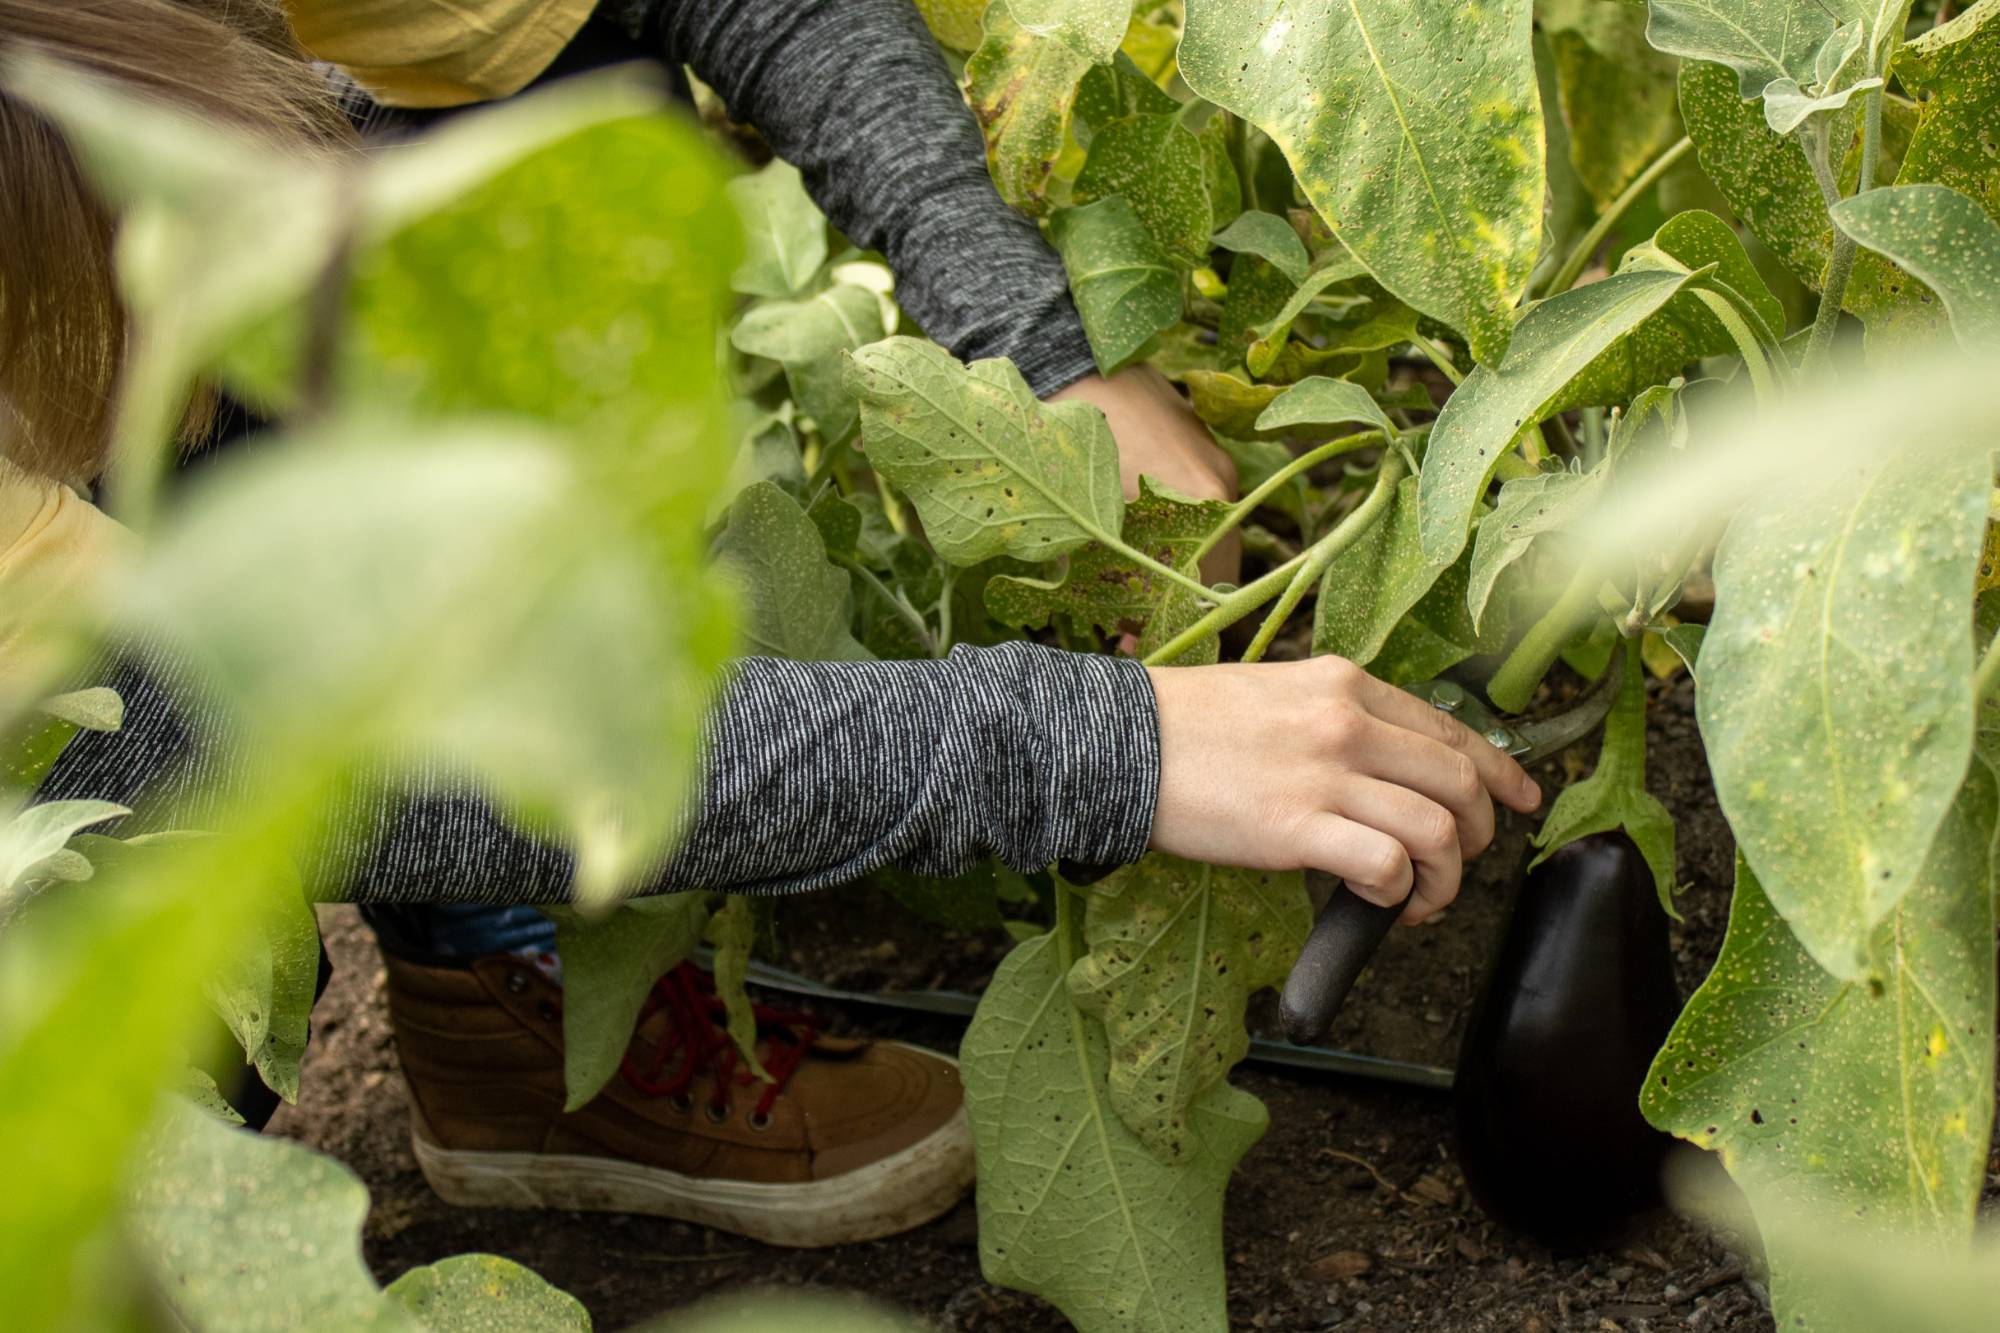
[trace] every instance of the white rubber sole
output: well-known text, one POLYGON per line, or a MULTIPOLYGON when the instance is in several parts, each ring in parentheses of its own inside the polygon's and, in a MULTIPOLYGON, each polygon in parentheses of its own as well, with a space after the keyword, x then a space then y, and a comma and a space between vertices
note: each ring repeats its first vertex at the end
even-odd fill
POLYGON ((859 1242, 896 1234, 929 1222, 954 1206, 973 1182, 972 1134, 964 1110, 929 1136, 892 1156, 824 1181, 761 1183, 691 1176, 615 1158, 584 1155, 454 1150, 441 1147, 419 1111, 412 1103, 412 1145, 420 1169, 433 1190, 447 1202, 460 1206, 630 1212, 672 1218, 747 1236, 771 1245, 808 1248, 859 1242))

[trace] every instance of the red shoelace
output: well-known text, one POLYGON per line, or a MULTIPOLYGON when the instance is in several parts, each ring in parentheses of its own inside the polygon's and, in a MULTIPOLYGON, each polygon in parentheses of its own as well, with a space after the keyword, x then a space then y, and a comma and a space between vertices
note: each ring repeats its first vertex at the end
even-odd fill
MULTIPOLYGON (((731 1086, 749 1087, 759 1081, 749 1068, 739 1070, 740 1055, 726 1028, 727 1010, 708 974, 684 962, 657 979, 640 1012, 639 1024, 664 1010, 668 1016, 667 1027, 642 1068, 629 1049, 621 1063, 621 1073, 629 1085, 646 1096, 683 1097, 699 1072, 706 1070, 714 1077, 711 1111, 719 1116, 729 1111, 731 1086)), ((819 1033, 817 1021, 812 1015, 752 1004, 759 1039, 771 1038, 761 1059, 771 1077, 751 1114, 753 1122, 767 1119, 776 1100, 798 1068, 819 1033)))

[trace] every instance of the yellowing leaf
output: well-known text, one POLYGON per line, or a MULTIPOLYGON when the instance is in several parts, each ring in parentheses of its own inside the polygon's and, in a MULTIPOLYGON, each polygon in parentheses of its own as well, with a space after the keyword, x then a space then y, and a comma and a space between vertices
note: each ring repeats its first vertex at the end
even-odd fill
POLYGON ((1512 331, 1512 307, 1524 291, 1539 246, 1544 186, 1543 125, 1530 45, 1532 5, 1526 0, 1467 5, 1447 0, 1312 0, 1303 4, 1267 0, 1189 0, 1180 58, 1182 75, 1197 93, 1254 123, 1282 149, 1306 195, 1339 238, 1395 296, 1465 334, 1477 360, 1498 363, 1512 331))

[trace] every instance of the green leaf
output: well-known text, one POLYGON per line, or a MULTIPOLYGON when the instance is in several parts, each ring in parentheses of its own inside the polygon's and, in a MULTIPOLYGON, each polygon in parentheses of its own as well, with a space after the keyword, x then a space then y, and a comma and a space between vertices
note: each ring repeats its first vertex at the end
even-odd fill
POLYGON ((516 1262, 493 1254, 476 1253, 459 1255, 406 1271, 387 1287, 385 1293, 430 1333, 590 1333, 593 1324, 583 1304, 516 1262))
POLYGON ((1068 270, 1070 286, 1099 370, 1107 376, 1138 355, 1154 336, 1181 318, 1183 278, 1123 195, 1112 195, 1085 206, 1058 210, 1049 221, 1050 238, 1068 270))
POLYGON ((1625 669, 1619 683, 1619 694, 1607 718, 1597 764, 1591 776, 1561 790, 1533 841, 1539 851, 1527 868, 1531 871, 1564 845, 1592 835, 1622 829, 1642 853, 1652 874, 1663 911, 1678 918, 1672 902, 1676 889, 1675 823, 1669 810, 1646 790, 1645 674, 1640 659, 1638 639, 1625 641, 1625 669))
POLYGON ((1023 29, 1040 37, 1053 38, 1095 64, 1110 62, 1118 50, 1132 16, 1131 0, 1005 0, 1006 7, 1023 29))
POLYGON ((776 158, 759 171, 738 177, 728 183, 727 194, 743 220, 746 254, 729 281, 733 290, 747 295, 774 298, 790 297, 804 288, 828 256, 826 221, 807 193, 797 167, 776 158))
POLYGON ((1508 346, 1512 308, 1526 287, 1539 244, 1544 187, 1541 113, 1531 51, 1531 4, 1523 0, 1468 6, 1441 0, 1364 0, 1274 11, 1237 0, 1190 0, 1180 56, 1181 72, 1198 94, 1257 125, 1281 147, 1306 195, 1345 245, 1398 298, 1465 334, 1478 361, 1497 364, 1508 346))
POLYGON ((1836 226, 1860 243, 1888 258, 1929 286, 1945 304, 1958 338, 1968 349, 2000 345, 2000 225, 1974 200, 1949 186, 1918 184, 1879 189, 1844 200, 1832 211, 1836 226))
POLYGON ((1271 431, 1306 425, 1319 426, 1359 423, 1379 429, 1387 441, 1397 438, 1396 430, 1371 395, 1359 385, 1322 376, 1313 376, 1294 383, 1275 398, 1257 418, 1256 425, 1260 431, 1271 431))
POLYGON ((660 976, 692 955, 703 935, 708 915, 708 894, 693 891, 626 900, 606 914, 588 915, 569 907, 544 906, 539 909, 557 924, 557 950, 563 961, 564 985, 563 1024, 566 1110, 577 1110, 592 1100, 617 1070, 630 1043, 644 999, 660 976))
POLYGON ((843 387, 844 354, 885 337, 880 304, 875 293, 857 285, 838 283, 800 301, 762 302, 748 311, 730 333, 731 343, 741 352, 781 362, 785 367, 789 386, 800 411, 812 418, 828 443, 843 439, 856 420, 856 407, 843 387))
POLYGON ((745 983, 756 931, 753 901, 741 895, 729 895, 723 907, 710 916, 704 937, 713 948, 713 966, 717 992, 726 1006, 728 1033, 751 1074, 768 1083, 772 1080, 756 1054, 758 1034, 757 1024, 745 983))
POLYGON ((829 562, 821 531, 796 501, 771 482, 758 482, 744 489, 729 510, 729 523, 715 544, 715 559, 736 577, 745 594, 744 639, 754 654, 802 660, 856 660, 868 656, 850 635, 851 598, 848 574, 829 562))
POLYGON ((1048 191, 1055 163, 1066 142, 1080 83, 1093 63, 1062 42, 1027 32, 996 6, 987 15, 986 36, 964 67, 964 93, 984 131, 989 171, 1004 200, 1033 218, 1048 210, 1048 191))
POLYGON ((1568 470, 1536 474, 1503 484, 1494 509, 1479 520, 1474 537, 1469 574, 1467 605, 1475 626, 1480 623, 1493 590, 1503 572, 1528 553, 1537 539, 1561 530, 1589 511, 1609 474, 1602 467, 1585 473, 1568 470))
POLYGON ((900 1313, 865 1298, 846 1293, 836 1295, 768 1288, 760 1290, 730 1293, 702 1300, 691 1308, 643 1326, 641 1333, 796 1333, 810 1329, 814 1333, 922 1333, 916 1324, 900 1313))
MULTIPOLYGON (((1463 556, 1438 573, 1431 587, 1394 626, 1381 648, 1368 663, 1369 672, 1391 685, 1405 686, 1434 678, 1452 666, 1482 652, 1494 652, 1505 646, 1509 627, 1506 616, 1489 615, 1480 627, 1475 627, 1467 606, 1468 557, 1463 556)), ((1503 606, 1509 598, 1499 593, 1489 600, 1503 606)), ((1504 574, 1501 584, 1502 594, 1510 587, 1504 574)))
POLYGON ((1094 65, 1082 78, 1075 105, 1078 141, 1087 148, 1094 128, 1126 116, 1141 114, 1176 113, 1181 105, 1142 71, 1122 50, 1108 65, 1094 65))
POLYGON ((1422 476, 1421 527, 1423 552, 1435 563, 1447 563, 1463 549, 1471 519, 1497 464, 1517 436, 1540 421, 1571 380, 1680 292, 1689 280, 1686 273, 1632 270, 1539 302, 1522 317, 1506 362, 1499 367, 1477 366, 1447 401, 1432 430, 1422 476))
POLYGON ((919 875, 891 865, 877 872, 870 878, 895 898, 898 904, 927 922, 952 930, 967 932, 1000 928, 1003 924, 998 907, 999 879, 1015 873, 990 859, 959 876, 948 879, 919 875))
POLYGON ((300 829, 273 819, 252 839, 224 848, 220 839, 201 839, 100 858, 89 892, 49 894, 0 933, 0 1177, 9 1183, 0 1193, 0 1288, 8 1294, 8 1320, 25 1328, 114 1326, 104 1304, 125 1288, 117 1259, 94 1245, 122 1191, 134 1141, 154 1112, 157 1091, 181 1081, 186 1051, 213 1022, 200 998, 200 981, 222 966, 259 906, 254 890, 268 883, 267 870, 284 864, 300 829))
POLYGON ((1270 317, 1250 327, 1252 339, 1245 354, 1246 366, 1253 375, 1263 376, 1269 373, 1287 346, 1292 324, 1317 299, 1331 287, 1364 275, 1366 270, 1355 260, 1342 256, 1328 259, 1321 267, 1311 273, 1270 317))
MULTIPOLYGON (((1911 889, 1869 938, 1871 977, 1845 980, 1823 971, 1789 930, 1741 857, 1723 954, 1676 1024, 1646 1081, 1640 1107, 1655 1125, 1718 1152, 1760 1219, 1810 1205, 1816 1217, 1859 1217, 1870 1230, 1901 1229, 1935 1253, 1969 1241, 1985 1177, 1988 1134, 1994 1111, 1994 916, 1990 891, 1995 792, 1984 762, 1974 764, 1911 889)), ((1798 1251, 1822 1232, 1767 1232, 1777 1319, 1782 1327, 1852 1328, 1798 1251)))
POLYGON ((248 1063, 254 1065, 266 1085, 289 1103, 297 1102, 300 1064, 305 1049, 318 976, 320 945, 316 919, 295 873, 270 887, 268 919, 248 935, 231 963, 204 986, 204 994, 241 1045, 248 1063))
POLYGON ((231 702, 255 737, 290 768, 430 752, 461 764, 516 816, 576 850, 578 894, 602 896, 646 873, 674 834, 694 766, 708 685, 734 644, 720 575, 703 568, 687 534, 655 548, 606 518, 626 497, 608 498, 577 473, 578 445, 522 426, 426 427, 402 418, 335 420, 313 435, 268 443, 214 467, 182 496, 171 531, 158 534, 148 563, 119 589, 118 609, 135 627, 185 645, 206 670, 201 685, 231 702))
POLYGON ((137 1165, 125 1221, 139 1259, 155 1280, 154 1287, 186 1327, 265 1333, 300 1329, 413 1330, 400 1302, 385 1298, 362 1259, 359 1234, 369 1204, 366 1188, 346 1166, 284 1139, 244 1133, 188 1106, 168 1104, 137 1165))
POLYGON ((942 349, 916 338, 894 337, 852 354, 848 382, 861 403, 864 448, 872 464, 916 505, 931 543, 942 558, 963 567, 1003 554, 1039 561, 1069 553, 1092 539, 1116 543, 1123 512, 1116 444, 1100 411, 1082 402, 1039 404, 1012 362, 994 359, 963 366, 942 349))
POLYGON ((1295 291, 1293 285, 1278 268, 1250 255, 1237 258, 1231 266, 1230 281, 1217 328, 1217 349, 1227 361, 1243 360, 1253 376, 1261 377, 1289 334, 1286 329, 1273 344, 1259 331, 1272 325, 1295 291), (1247 366, 1253 354, 1258 358, 1258 366, 1247 366))
POLYGON ((1700 648, 1708 628, 1702 624, 1675 624, 1661 632, 1661 637, 1686 666, 1690 674, 1699 682, 1698 660, 1700 648))
POLYGON ((1121 193, 1162 251, 1185 265, 1206 259, 1214 221, 1201 145, 1176 114, 1141 114, 1122 118, 1096 128, 1071 196, 1079 206, 1121 193))
POLYGON ((1598 0, 1540 0, 1536 15, 1552 54, 1559 105, 1568 134, 1568 158, 1579 179, 1600 210, 1616 199, 1633 180, 1683 133, 1675 95, 1678 60, 1655 51, 1645 40, 1646 13, 1639 5, 1598 0))
POLYGON ((1898 184, 1935 183, 1950 186, 1977 200, 1988 214, 2000 219, 2000 161, 1995 158, 1991 133, 2000 111, 2000 5, 1984 0, 1907 44, 1897 55, 1893 71, 1907 93, 1918 100, 1918 124, 1904 154, 1897 179, 1898 184))
POLYGON ((1242 214, 1213 237, 1214 245, 1234 253, 1248 254, 1262 259, 1276 268, 1295 285, 1305 283, 1310 262, 1305 246, 1288 220, 1270 212, 1250 211, 1242 214))
POLYGON ((107 687, 92 687, 59 695, 44 701, 40 706, 41 712, 81 729, 106 733, 118 731, 123 725, 125 711, 123 700, 115 690, 107 687))
POLYGON ((1197 1097, 1191 1117, 1194 1146, 1190 1160, 1178 1167, 1161 1162, 1108 1105, 1109 1050, 1101 1027, 1069 1001, 1065 978, 1078 959, 1069 923, 1016 947, 1001 964, 961 1045, 962 1073, 975 1140, 981 1264, 987 1280, 1049 1299, 1084 1333, 1222 1333, 1227 1323, 1221 1223, 1224 1187, 1237 1162, 1265 1131, 1269 1115, 1254 1097, 1223 1084, 1197 1097))
POLYGON ((1068 972, 1068 994, 1078 1007, 1101 1022, 1110 1045, 1109 1099, 1122 1122, 1164 1163, 1191 1162, 1203 1147, 1189 1119, 1197 1098, 1220 1083, 1248 1051, 1247 1004, 1254 991, 1283 981, 1311 929, 1313 914, 1301 875, 1221 868, 1154 853, 1086 891, 1085 954, 1068 972))
POLYGON ((109 802, 88 800, 70 800, 40 803, 15 812, 0 807, 0 899, 23 889, 40 876, 48 860, 60 853, 73 835, 91 825, 130 814, 130 809, 109 802))
POLYGON ((1234 438, 1247 438, 1255 435, 1257 418, 1283 390, 1283 385, 1253 383, 1228 372, 1194 369, 1185 373, 1182 378, 1196 414, 1218 434, 1234 438))
MULTIPOLYGON (((1065 615, 1078 627, 1109 633, 1125 625, 1146 623, 1179 586, 1165 583, 1156 571, 1136 563, 1119 551, 1091 541, 1071 554, 1058 578, 1051 580, 1009 575, 996 576, 986 584, 986 603, 989 613, 1004 624, 1018 628, 1045 628, 1052 614, 1065 615)), ((1125 507, 1122 542, 1174 569, 1191 568, 1194 549, 1218 526, 1229 507, 1218 501, 1195 501, 1159 487, 1150 477, 1141 477, 1139 497, 1125 507)))
MULTIPOLYGON (((1832 230, 1826 206, 1807 159, 1798 142, 1770 131, 1757 105, 1740 99, 1726 69, 1702 61, 1685 61, 1680 74, 1680 104, 1702 170, 1724 195, 1734 215, 1806 286, 1818 291, 1831 256, 1832 230)), ((1847 290, 1844 308, 1868 320, 1893 322, 1919 316, 1930 295, 1921 285, 1865 251, 1857 260, 1847 290)))
POLYGON ((1405 477, 1398 483, 1387 513, 1378 519, 1328 566, 1320 584, 1313 630, 1313 653, 1339 655, 1364 666, 1374 662, 1405 615, 1431 590, 1445 566, 1426 559, 1419 537, 1420 486, 1418 477, 1405 477))
POLYGON ((1772 903, 1817 962, 1841 979, 1859 976, 1876 926, 1918 879, 1925 853, 1959 788, 1972 748, 1970 611, 1989 491, 1988 460, 1979 452, 1882 452, 1803 491, 1778 490, 1737 516, 1715 562, 1716 609, 1702 648, 1703 679, 1696 703, 1720 806, 1772 903))
POLYGON ((1766 88, 1763 101, 1766 123, 1772 131, 1781 135, 1789 135, 1814 115, 1825 115, 1845 108, 1856 94, 1882 88, 1883 79, 1871 78, 1833 92, 1814 95, 1789 79, 1778 79, 1766 88))
POLYGON ((1738 321, 1747 335, 1774 353, 1784 328, 1784 310, 1757 271, 1733 229, 1710 212, 1690 209, 1667 220, 1650 239, 1628 249, 1620 270, 1701 274, 1634 329, 1600 353, 1542 413, 1545 418, 1579 406, 1623 404, 1650 386, 1663 384, 1703 357, 1738 353, 1738 345, 1724 318, 1738 321))
POLYGON ((1829 6, 1811 0, 1649 0, 1650 17, 1646 35, 1652 46, 1661 51, 1725 66, 1736 73, 1742 98, 1759 98, 1770 82, 1788 76, 1801 85, 1815 82, 1816 59, 1821 49, 1854 6, 1852 0, 1836 0, 1829 6))
POLYGON ((170 1081, 168 1090, 185 1098, 201 1111, 230 1126, 242 1126, 246 1123, 242 1116, 223 1096, 213 1078, 205 1071, 190 1065, 181 1070, 178 1082, 170 1081))

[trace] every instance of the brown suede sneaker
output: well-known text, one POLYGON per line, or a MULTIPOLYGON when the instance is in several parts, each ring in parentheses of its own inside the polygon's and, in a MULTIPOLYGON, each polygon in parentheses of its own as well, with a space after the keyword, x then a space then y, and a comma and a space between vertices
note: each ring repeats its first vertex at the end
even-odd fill
POLYGON ((741 1070, 708 976, 685 964, 662 978, 649 998, 619 1076, 579 1112, 564 1113, 562 989, 527 958, 497 955, 463 967, 431 967, 387 956, 388 997, 394 1037, 410 1094, 413 1146, 423 1174, 441 1198, 463 1206, 539 1207, 647 1213, 711 1226, 777 1245, 815 1247, 883 1237, 923 1224, 954 1206, 973 1181, 972 1143, 955 1062, 897 1043, 840 1040, 819 1035, 809 1016, 759 1009, 759 1056, 776 1082, 767 1085, 741 1070))

